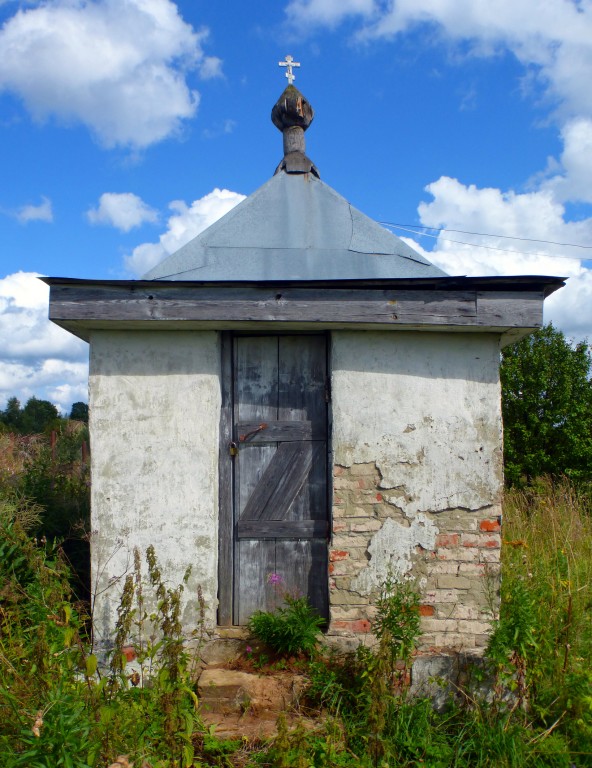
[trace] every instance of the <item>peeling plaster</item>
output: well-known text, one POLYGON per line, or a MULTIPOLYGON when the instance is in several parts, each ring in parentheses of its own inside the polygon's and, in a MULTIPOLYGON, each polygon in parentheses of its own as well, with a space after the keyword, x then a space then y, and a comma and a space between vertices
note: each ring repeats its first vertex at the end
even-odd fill
POLYGON ((420 512, 409 525, 403 525, 388 517, 379 531, 373 536, 367 549, 370 559, 368 566, 352 581, 352 589, 362 594, 368 594, 381 585, 389 575, 402 580, 412 569, 412 556, 418 545, 427 550, 435 549, 436 537, 439 532, 433 521, 420 512))
POLYGON ((499 377, 499 339, 493 334, 441 334, 419 333, 394 334, 340 331, 332 334, 333 439, 335 462, 348 468, 354 464, 375 463, 381 475, 380 489, 397 489, 396 505, 410 519, 422 512, 437 512, 451 508, 474 510, 499 502, 502 488, 501 417, 499 377))
POLYGON ((106 643, 116 623, 121 581, 117 578, 131 568, 133 547, 138 547, 143 557, 148 545, 154 545, 161 569, 170 585, 180 584, 187 566, 192 564, 192 573, 183 597, 183 620, 186 627, 195 627, 199 620, 197 590, 200 586, 207 604, 206 622, 215 624, 217 601, 218 464, 218 436, 220 405, 220 360, 218 335, 212 332, 94 331, 91 338, 90 408, 92 489, 92 539, 93 587, 96 591, 94 631, 99 643, 106 643))

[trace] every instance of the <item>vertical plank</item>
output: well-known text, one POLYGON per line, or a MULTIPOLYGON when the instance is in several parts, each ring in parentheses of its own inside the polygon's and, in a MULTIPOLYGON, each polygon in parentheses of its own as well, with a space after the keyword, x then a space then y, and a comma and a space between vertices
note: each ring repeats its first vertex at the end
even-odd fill
POLYGON ((254 337, 236 337, 235 373, 236 405, 235 413, 236 421, 264 421, 268 419, 277 419, 278 395, 278 336, 256 336, 254 337))
POLYGON ((312 565, 310 576, 308 596, 311 604, 318 614, 327 620, 329 619, 329 604, 328 563, 328 543, 326 539, 315 539, 310 542, 312 565))
MULTIPOLYGON (((278 393, 278 336, 263 336, 261 337, 236 337, 235 342, 235 406, 234 410, 235 424, 241 422, 264 422, 277 419, 278 393)), ((236 502, 235 521, 240 518, 250 496, 260 480, 277 449, 276 444, 264 445, 253 445, 240 443, 235 433, 234 439, 239 447, 239 454, 235 461, 236 502)))
POLYGON ((233 428, 232 395, 232 339, 229 333, 223 332, 221 336, 221 405, 219 461, 219 551, 218 574, 218 624, 222 626, 232 625, 233 577, 234 568, 233 561, 234 554, 233 533, 233 477, 232 460, 229 450, 233 428))
MULTIPOLYGON (((234 423, 249 421, 265 421, 277 419, 278 372, 277 367, 277 336, 255 336, 251 337, 234 337, 234 423)), ((275 541, 239 540, 235 537, 235 558, 234 567, 235 595, 234 624, 244 625, 255 610, 266 610, 266 575, 272 572, 275 566, 275 541)), ((276 451, 276 445, 252 445, 239 443, 237 433, 233 437, 239 448, 239 453, 235 460, 234 519, 235 527, 251 494, 276 451)))
MULTIPOLYGON (((315 335, 280 336, 279 347, 279 366, 278 419, 308 420, 315 424, 326 426, 327 406, 325 399, 325 390, 327 375, 326 361, 327 357, 325 336, 315 335)), ((323 441, 323 451, 315 451, 315 461, 311 467, 307 480, 294 500, 285 518, 291 520, 327 519, 327 492, 326 441, 323 441)))
POLYGON ((276 567, 275 540, 258 540, 244 539, 237 542, 237 557, 240 575, 237 592, 235 615, 235 623, 239 625, 246 625, 250 617, 256 610, 273 610, 274 606, 270 606, 270 600, 272 587, 268 580, 269 575, 274 572, 276 567))
POLYGON ((279 336, 278 363, 279 384, 278 401, 278 420, 308 420, 312 422, 323 421, 326 417, 326 407, 324 393, 326 374, 326 341, 324 336, 316 335, 279 336))
POLYGON ((282 585, 287 593, 297 597, 306 596, 317 613, 324 618, 328 618, 328 583, 327 560, 327 540, 277 540, 276 547, 276 572, 282 577, 282 585))

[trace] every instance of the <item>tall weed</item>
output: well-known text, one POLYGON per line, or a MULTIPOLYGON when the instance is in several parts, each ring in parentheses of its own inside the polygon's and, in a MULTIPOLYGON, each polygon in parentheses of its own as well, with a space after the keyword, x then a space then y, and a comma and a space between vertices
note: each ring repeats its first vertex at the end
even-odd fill
POLYGON ((25 528, 35 523, 36 508, 16 497, 0 497, 0 764, 5 768, 89 768, 110 764, 118 754, 127 754, 130 760, 156 768, 186 768, 195 764, 194 743, 204 738, 180 624, 180 597, 184 585, 171 589, 162 580, 153 548, 147 553, 149 582, 138 591, 139 557, 120 608, 119 632, 111 660, 111 668, 102 672, 84 633, 85 623, 72 600, 68 569, 56 546, 33 539, 25 528), (152 674, 142 681, 136 673, 126 673, 121 651, 124 644, 146 617, 136 611, 145 607, 143 592, 147 591, 154 608, 151 635, 138 649, 143 666, 148 660, 152 674))
POLYGON ((581 493, 568 481, 554 483, 542 479, 535 487, 520 491, 511 491, 506 497, 504 529, 502 596, 500 620, 492 637, 488 652, 495 669, 499 684, 514 692, 514 706, 524 711, 529 723, 542 728, 542 735, 536 741, 541 743, 547 730, 563 735, 574 751, 592 754, 592 546, 592 505, 589 496, 581 493))
POLYGON ((409 697, 405 692, 405 668, 411 657, 419 621, 412 588, 407 585, 385 584, 373 630, 379 641, 373 650, 361 646, 355 654, 319 658, 310 665, 310 702, 330 713, 329 730, 335 734, 335 719, 342 725, 339 753, 319 750, 319 741, 333 738, 321 731, 301 742, 288 736, 273 748, 274 765, 357 766, 428 766, 432 768, 522 768, 526 766, 568 768, 592 765, 592 513, 590 498, 566 481, 555 485, 543 480, 535 489, 508 492, 505 507, 501 614, 490 642, 484 667, 473 670, 474 687, 456 691, 443 711, 435 711, 431 701, 409 697))
MULTIPOLYGON (((521 768, 527 766, 565 768, 592 766, 592 512, 589 499, 568 483, 541 482, 536 488, 508 493, 505 506, 501 613, 488 649, 489 670, 494 684, 486 698, 469 688, 451 699, 445 711, 435 711, 430 701, 409 697, 406 687, 419 627, 418 598, 411 586, 387 582, 379 599, 373 631, 379 642, 371 649, 363 645, 350 655, 313 652, 310 664, 309 706, 325 713, 313 732, 290 732, 283 726, 275 743, 250 758, 253 765, 335 768, 390 766, 442 768, 521 768)), ((100 768, 124 753, 132 763, 158 768, 185 768, 207 762, 232 766, 232 753, 204 746, 214 742, 199 720, 191 679, 191 667, 180 625, 180 601, 185 582, 175 588, 166 585, 153 549, 148 552, 143 576, 140 552, 136 552, 122 600, 110 668, 102 673, 85 635, 84 615, 72 595, 67 568, 57 546, 31 536, 42 509, 21 497, 9 483, 0 496, 0 765, 7 768, 100 768), (132 642, 141 674, 130 673, 120 651, 132 642)))

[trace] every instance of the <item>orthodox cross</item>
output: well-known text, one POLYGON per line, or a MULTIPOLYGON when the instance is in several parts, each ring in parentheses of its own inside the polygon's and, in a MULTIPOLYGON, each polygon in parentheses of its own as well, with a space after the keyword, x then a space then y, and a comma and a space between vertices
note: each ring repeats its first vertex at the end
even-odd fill
POLYGON ((287 67, 287 71, 285 73, 286 78, 288 79, 289 85, 292 85, 295 78, 292 69, 294 67, 300 67, 300 63, 294 61, 292 55, 288 55, 285 57, 285 61, 278 62, 278 66, 287 67))

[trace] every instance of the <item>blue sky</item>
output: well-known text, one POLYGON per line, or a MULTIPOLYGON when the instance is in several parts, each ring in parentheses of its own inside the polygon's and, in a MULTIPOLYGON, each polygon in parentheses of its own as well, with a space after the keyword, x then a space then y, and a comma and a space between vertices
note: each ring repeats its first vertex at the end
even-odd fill
POLYGON ((592 337, 592 260, 592 198, 592 2, 586 0, 377 0, 299 0, 208 3, 197 0, 50 0, 44 2, 0 0, 0 233, 0 408, 9 396, 49 398, 65 411, 73 401, 86 399, 87 346, 47 322, 47 292, 35 274, 100 279, 137 277, 269 179, 282 155, 281 137, 270 121, 270 110, 287 82, 278 63, 289 52, 301 63, 295 82, 314 107, 317 116, 307 134, 307 150, 325 181, 373 219, 407 227, 395 230, 450 274, 550 274, 571 276, 567 287, 547 301, 547 317, 574 338, 592 337))

